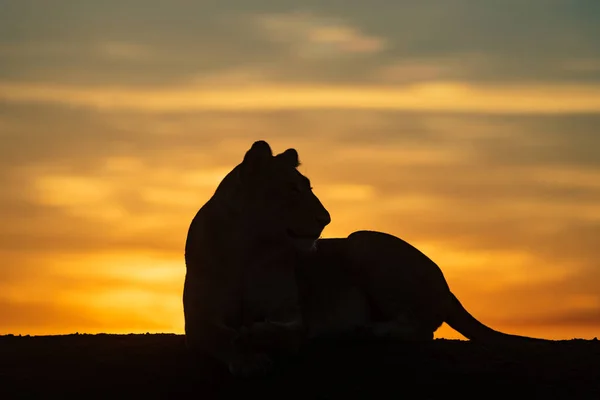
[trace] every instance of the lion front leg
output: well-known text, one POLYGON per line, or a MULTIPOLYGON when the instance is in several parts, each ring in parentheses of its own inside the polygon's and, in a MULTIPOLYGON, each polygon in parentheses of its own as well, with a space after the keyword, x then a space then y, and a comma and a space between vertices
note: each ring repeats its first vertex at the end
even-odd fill
POLYGON ((248 329, 240 325, 234 295, 229 297, 207 285, 194 287, 198 290, 189 290, 189 282, 184 293, 184 307, 186 342, 188 349, 199 355, 207 356, 215 360, 222 366, 227 367, 232 375, 238 377, 249 377, 265 375, 271 370, 272 362, 269 356, 257 350, 250 346, 248 329), (231 297, 235 301, 230 301, 231 297))
POLYGON ((265 352, 257 346, 255 333, 252 328, 242 327, 235 338, 232 342, 232 352, 227 364, 230 372, 234 377, 248 378, 267 375, 271 371, 273 364, 271 357, 265 352))
POLYGON ((238 330, 221 324, 207 324, 200 330, 188 329, 186 333, 186 344, 188 348, 197 354, 208 356, 219 362, 221 365, 226 367, 233 376, 243 378, 263 376, 270 372, 273 364, 271 358, 265 353, 258 351, 252 346, 248 345, 248 328, 242 328, 238 330))
POLYGON ((234 376, 245 377, 263 376, 271 371, 273 364, 271 356, 278 354, 297 354, 304 340, 305 333, 301 318, 297 318, 288 322, 272 321, 267 319, 253 324, 249 327, 243 326, 239 333, 233 341, 234 357, 229 363, 229 370, 234 376))
POLYGON ((300 317, 298 317, 290 321, 285 322, 266 319, 263 321, 254 323, 248 331, 246 340, 255 351, 268 353, 297 354, 305 339, 306 335, 304 326, 300 317))

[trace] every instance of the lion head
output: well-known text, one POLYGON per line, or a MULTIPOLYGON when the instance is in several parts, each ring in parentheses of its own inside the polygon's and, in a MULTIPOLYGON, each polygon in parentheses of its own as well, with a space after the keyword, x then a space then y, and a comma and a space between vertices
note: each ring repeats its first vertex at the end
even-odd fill
POLYGON ((238 222, 257 241, 267 241, 279 244, 290 244, 300 251, 308 251, 312 249, 323 230, 331 221, 329 213, 314 193, 309 179, 299 172, 297 168, 300 164, 298 153, 295 149, 288 149, 279 155, 274 155, 268 143, 264 141, 256 141, 246 153, 242 162, 230 172, 217 189, 215 197, 225 197, 232 210, 239 215, 238 222))

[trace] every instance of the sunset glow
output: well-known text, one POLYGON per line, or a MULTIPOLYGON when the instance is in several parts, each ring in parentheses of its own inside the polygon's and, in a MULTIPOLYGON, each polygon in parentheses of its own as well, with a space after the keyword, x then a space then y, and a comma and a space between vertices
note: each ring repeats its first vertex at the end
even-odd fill
MULTIPOLYGON (((454 293, 475 316, 494 328, 512 333, 552 338, 592 338, 600 335, 600 44, 600 29, 583 5, 533 0, 527 4, 529 19, 524 19, 521 3, 438 1, 436 7, 413 1, 379 2, 378 6, 352 0, 342 9, 316 2, 302 10, 287 0, 270 10, 264 2, 232 1, 225 5, 172 1, 37 2, 35 9, 25 2, 9 0, 0 4, 0 164, 0 334, 29 334, 163 332, 183 333, 182 289, 185 272, 183 249, 190 220, 255 140, 267 140, 276 152, 296 147, 302 163, 300 170, 310 178, 316 193, 333 217, 323 236, 340 237, 363 228, 393 233, 419 248, 440 266, 454 293)), ((462 337, 444 325, 436 337, 462 337)))

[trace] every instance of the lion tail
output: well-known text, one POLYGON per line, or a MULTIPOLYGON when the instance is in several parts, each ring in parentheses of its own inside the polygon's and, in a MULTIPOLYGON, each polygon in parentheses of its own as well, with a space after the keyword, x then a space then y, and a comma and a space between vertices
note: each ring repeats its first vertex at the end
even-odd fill
POLYGON ((451 304, 447 311, 446 322, 449 326, 470 340, 482 343, 488 345, 497 345, 526 343, 539 342, 548 342, 548 340, 510 334, 497 331, 489 327, 478 320, 467 311, 454 294, 450 293, 451 297, 451 304))

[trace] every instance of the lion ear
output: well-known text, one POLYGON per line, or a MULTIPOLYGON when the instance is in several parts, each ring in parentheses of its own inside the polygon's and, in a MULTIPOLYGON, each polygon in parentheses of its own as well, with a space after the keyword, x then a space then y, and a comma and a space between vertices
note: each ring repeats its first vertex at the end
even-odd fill
POLYGON ((246 153, 244 158, 244 162, 251 162, 263 160, 268 159, 273 156, 273 154, 270 145, 265 141, 261 140, 253 143, 251 147, 246 153))
POLYGON ((246 153, 244 157, 243 161, 241 165, 242 169, 242 176, 246 176, 250 174, 264 165, 268 160, 272 159, 273 155, 270 145, 265 141, 261 140, 253 143, 251 147, 246 153))
POLYGON ((296 149, 291 148, 276 156, 276 157, 281 160, 288 165, 294 167, 292 168, 296 168, 300 165, 298 153, 296 149))

